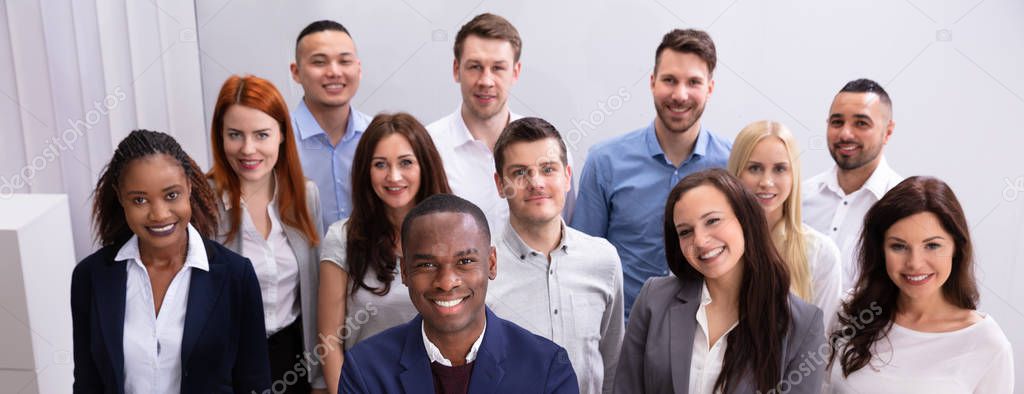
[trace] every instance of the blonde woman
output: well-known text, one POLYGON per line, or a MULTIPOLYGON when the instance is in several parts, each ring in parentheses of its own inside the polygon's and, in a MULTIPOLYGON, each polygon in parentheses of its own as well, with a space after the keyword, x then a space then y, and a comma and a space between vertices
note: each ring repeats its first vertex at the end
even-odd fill
POLYGON ((791 277, 792 291, 802 299, 819 307, 824 313, 824 326, 827 332, 834 320, 839 302, 842 280, 840 254, 836 245, 826 236, 802 223, 800 191, 800 167, 797 144, 791 132, 782 123, 771 121, 758 121, 748 125, 736 136, 727 166, 729 172, 739 178, 744 185, 756 195, 757 200, 764 209, 776 248, 788 266, 791 277))

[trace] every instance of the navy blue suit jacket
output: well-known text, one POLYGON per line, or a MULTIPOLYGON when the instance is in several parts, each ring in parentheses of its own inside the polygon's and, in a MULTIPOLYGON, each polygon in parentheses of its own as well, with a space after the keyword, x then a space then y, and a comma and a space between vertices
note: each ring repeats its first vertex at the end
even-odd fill
MULTIPOLYGON (((250 262, 219 244, 204 239, 210 271, 192 270, 182 342, 182 393, 263 392, 271 387, 267 344, 259 283, 250 262)), ((124 393, 124 370, 123 337, 127 275, 126 261, 112 260, 122 245, 111 245, 101 249, 80 262, 74 270, 71 287, 71 302, 73 323, 74 377, 73 392, 78 393, 124 393)))
MULTIPOLYGON (((486 330, 473 367, 469 383, 469 393, 579 393, 577 379, 565 350, 549 340, 531 333, 513 323, 499 318, 487 308, 486 313, 487 322, 486 330)), ((421 333, 422 317, 418 315, 411 322, 384 331, 361 342, 346 352, 341 376, 340 393, 434 393, 433 377, 421 333)))

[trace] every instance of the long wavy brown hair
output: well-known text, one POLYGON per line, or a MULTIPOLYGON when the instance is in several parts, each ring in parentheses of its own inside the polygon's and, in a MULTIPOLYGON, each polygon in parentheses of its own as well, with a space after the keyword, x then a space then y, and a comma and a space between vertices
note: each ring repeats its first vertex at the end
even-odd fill
MULTIPOLYGON (((213 167, 207 176, 214 181, 217 196, 227 193, 233 207, 240 207, 241 189, 239 177, 229 164, 224 148, 224 117, 228 109, 235 104, 259 110, 277 121, 283 137, 274 170, 277 180, 277 207, 283 224, 299 230, 313 246, 319 243, 320 226, 311 216, 306 204, 306 186, 291 120, 286 103, 280 93, 272 83, 264 79, 250 75, 242 77, 234 75, 226 80, 222 86, 214 110, 211 132, 211 142, 213 157, 213 167)), ((232 240, 238 233, 241 227, 243 209, 232 209, 227 212, 230 228, 226 235, 225 242, 232 240)))
POLYGON ((131 161, 152 155, 167 154, 181 165, 190 187, 189 201, 192 212, 190 222, 202 237, 209 238, 216 231, 218 220, 213 194, 204 178, 201 169, 171 136, 160 132, 145 130, 134 130, 119 143, 110 161, 106 166, 100 176, 94 191, 92 212, 93 224, 96 238, 102 246, 118 245, 128 241, 133 234, 127 222, 118 194, 121 176, 131 161))
POLYGON ((852 297, 844 303, 838 317, 839 326, 830 336, 829 341, 833 350, 828 365, 830 369, 837 358, 842 367, 844 377, 868 365, 872 358, 871 348, 875 342, 884 339, 890 330, 897 309, 900 290, 887 274, 884 246, 885 234, 892 225, 907 217, 918 213, 929 212, 937 216, 944 230, 953 237, 954 251, 950 276, 941 288, 944 298, 953 305, 965 309, 976 310, 979 297, 974 273, 973 252, 968 223, 958 199, 947 184, 933 177, 915 176, 904 180, 884 195, 865 215, 859 247, 858 263, 860 272, 852 297))
MULTIPOLYGON (((716 168, 698 172, 685 177, 672 189, 667 200, 664 216, 664 245, 668 267, 682 281, 704 281, 703 275, 690 265, 680 247, 673 212, 676 204, 685 193, 701 185, 710 185, 725 195, 741 226, 745 244, 745 250, 741 260, 743 273, 740 290, 737 327, 727 335, 727 347, 721 371, 714 385, 715 392, 733 392, 744 375, 749 373, 754 379, 755 387, 762 392, 768 392, 776 387, 780 380, 782 368, 780 364, 786 335, 789 330, 792 318, 789 302, 790 278, 786 265, 775 248, 763 209, 753 194, 744 187, 740 181, 723 169, 716 168)), ((691 355, 678 355, 685 358, 691 355)))
POLYGON ((399 228, 388 220, 388 207, 375 192, 371 182, 370 175, 374 151, 382 139, 393 134, 401 135, 409 142, 420 168, 420 185, 415 197, 416 204, 433 194, 451 193, 440 155, 426 129, 416 118, 407 113, 377 114, 361 136, 354 155, 351 175, 353 211, 347 223, 346 258, 350 269, 349 274, 354 285, 350 291, 354 294, 360 289, 366 289, 378 295, 386 295, 395 276, 396 258, 394 247, 399 228), (384 286, 377 288, 365 284, 365 276, 372 266, 378 279, 384 286))

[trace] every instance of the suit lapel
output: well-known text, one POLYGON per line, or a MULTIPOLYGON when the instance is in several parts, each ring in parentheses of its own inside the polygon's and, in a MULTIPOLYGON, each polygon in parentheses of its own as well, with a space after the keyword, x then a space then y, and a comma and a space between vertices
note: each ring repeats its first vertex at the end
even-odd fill
MULTIPOLYGON (((124 382, 124 367, 123 334, 125 318, 127 274, 126 261, 106 263, 93 274, 95 297, 95 306, 97 310, 100 327, 110 360, 113 367, 116 381, 124 382)), ((114 255, 110 255, 109 260, 113 259, 114 255)))
POLYGON ((670 368, 672 375, 672 382, 676 393, 684 394, 688 392, 690 377, 691 360, 693 352, 694 337, 696 333, 697 325, 695 316, 699 307, 699 301, 701 285, 701 281, 686 281, 680 280, 682 287, 676 296, 680 303, 674 303, 669 309, 669 354, 677 357, 671 357, 670 368))
POLYGON ((414 320, 409 323, 407 331, 400 361, 403 371, 399 376, 404 392, 410 393, 427 391, 431 391, 433 387, 433 380, 432 373, 429 366, 429 361, 422 338, 422 317, 418 315, 414 320))
POLYGON ((489 309, 486 309, 487 325, 485 329, 484 336, 473 367, 470 379, 468 393, 488 393, 500 386, 504 373, 502 365, 507 356, 508 346, 506 339, 505 327, 501 323, 489 309))
POLYGON ((204 239, 204 243, 209 261, 209 272, 198 269, 192 269, 187 303, 187 307, 182 342, 182 367, 187 367, 191 355, 210 315, 217 303, 225 282, 225 268, 213 248, 204 239))

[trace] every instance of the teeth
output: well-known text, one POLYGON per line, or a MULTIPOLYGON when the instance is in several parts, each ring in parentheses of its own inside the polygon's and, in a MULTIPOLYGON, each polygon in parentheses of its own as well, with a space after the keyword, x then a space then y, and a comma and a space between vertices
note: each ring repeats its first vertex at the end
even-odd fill
POLYGON ((341 84, 328 84, 324 86, 328 88, 341 88, 344 86, 341 84))
POLYGON ((241 160, 241 162, 243 165, 250 166, 258 165, 259 164, 261 160, 241 160))
POLYGON ((759 193, 755 195, 758 196, 756 197, 763 199, 770 199, 775 197, 777 195, 773 193, 759 193))
POLYGON ((855 145, 843 145, 839 147, 841 149, 839 150, 850 151, 855 149, 858 147, 855 145))
POLYGON ((931 274, 925 274, 917 276, 912 276, 904 275, 909 281, 918 282, 916 281, 921 281, 927 278, 931 274))
POLYGON ((162 227, 150 227, 151 230, 157 232, 163 232, 168 231, 172 229, 175 223, 171 223, 162 227))
POLYGON ((669 107, 669 110, 675 112, 683 112, 687 109, 684 107, 669 107))
POLYGON ((385 187, 385 190, 390 191, 398 191, 403 189, 405 187, 385 187))
POLYGON ((462 302, 465 298, 461 298, 457 299, 448 301, 438 300, 434 300, 434 303, 442 307, 453 307, 457 305, 462 302))
POLYGON ((721 254, 724 250, 724 247, 719 247, 699 256, 700 259, 705 260, 710 259, 716 257, 721 254))

